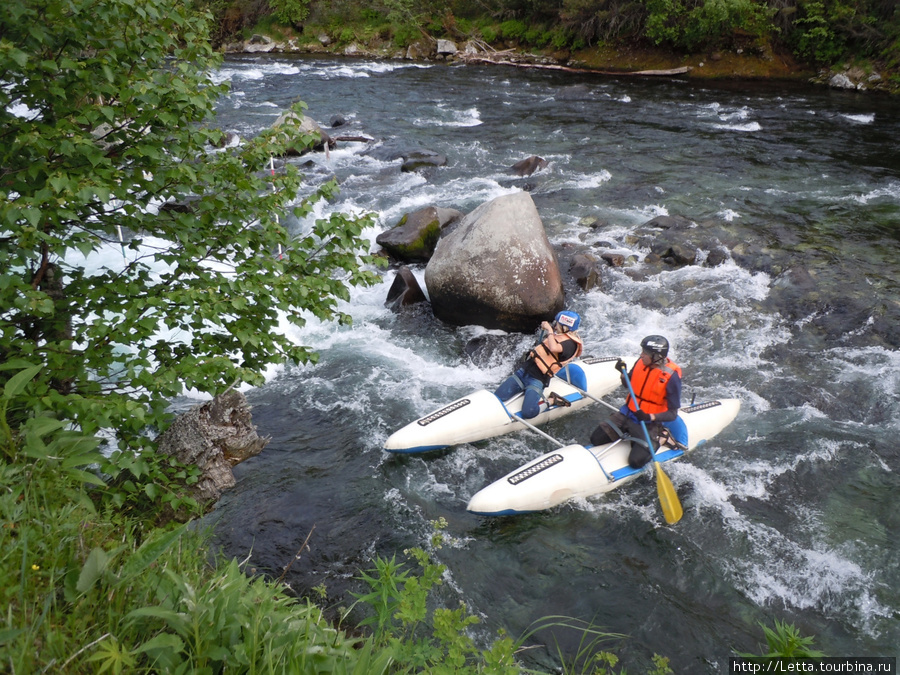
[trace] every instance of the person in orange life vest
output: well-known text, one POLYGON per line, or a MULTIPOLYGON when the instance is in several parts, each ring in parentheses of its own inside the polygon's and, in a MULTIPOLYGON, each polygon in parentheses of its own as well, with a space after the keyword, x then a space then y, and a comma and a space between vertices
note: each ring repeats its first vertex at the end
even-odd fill
MULTIPOLYGON (((591 435, 590 440, 593 445, 606 444, 626 435, 643 442, 644 435, 639 422, 644 421, 652 441, 658 447, 659 438, 664 429, 662 423, 675 420, 681 404, 682 381, 681 368, 668 358, 669 343, 663 336, 653 335, 644 338, 641 343, 642 351, 640 359, 636 362, 630 373, 626 375, 626 364, 622 361, 617 362, 616 367, 622 374, 622 378, 629 377, 640 406, 635 405, 630 393, 621 409, 611 415, 608 421, 600 424, 591 435)), ((640 468, 652 459, 650 451, 641 443, 633 441, 628 461, 631 467, 640 468)))
POLYGON ((580 324, 580 318, 577 313, 570 311, 562 311, 557 314, 552 325, 546 321, 542 322, 541 327, 548 335, 530 352, 524 365, 498 387, 494 393, 500 400, 505 402, 520 392, 525 391, 522 409, 522 417, 527 420, 536 416, 541 412, 540 406, 544 388, 549 384, 551 377, 570 361, 579 356, 583 348, 583 342, 576 332, 580 324))

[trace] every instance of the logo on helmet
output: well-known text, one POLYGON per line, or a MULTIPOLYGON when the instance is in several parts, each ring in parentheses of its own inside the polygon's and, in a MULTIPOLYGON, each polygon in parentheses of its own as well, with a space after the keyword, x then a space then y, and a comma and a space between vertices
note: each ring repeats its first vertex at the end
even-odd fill
POLYGON ((580 316, 574 312, 567 311, 563 311, 556 314, 555 322, 572 330, 577 330, 580 323, 580 316))
POLYGON ((658 355, 662 357, 666 357, 669 349, 669 342, 662 336, 656 335, 652 335, 644 338, 641 343, 642 349, 650 353, 658 355))

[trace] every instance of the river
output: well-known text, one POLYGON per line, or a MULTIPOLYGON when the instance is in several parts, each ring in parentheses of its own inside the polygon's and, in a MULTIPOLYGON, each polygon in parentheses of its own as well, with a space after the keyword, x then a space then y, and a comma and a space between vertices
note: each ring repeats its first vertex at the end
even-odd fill
MULTIPOLYGON (((587 293, 569 287, 568 306, 581 314, 587 354, 637 357, 642 336, 663 333, 684 373, 686 400, 737 396, 743 403, 737 420, 713 441, 667 469, 684 506, 685 517, 673 527, 665 524, 649 474, 612 494, 521 517, 483 518, 464 510, 469 497, 489 483, 553 445, 529 431, 434 453, 399 457, 383 452, 384 439, 411 420, 477 388, 493 389, 510 371, 514 351, 528 347, 535 336, 507 336, 517 349, 473 361, 464 348, 485 329, 443 325, 422 308, 392 314, 383 304, 396 271, 386 269, 380 286, 356 290, 341 308, 353 317, 352 328, 311 321, 291 337, 318 350, 319 363, 273 369, 265 386, 247 392, 259 432, 272 438, 261 455, 235 467, 237 483, 208 518, 225 553, 248 561, 248 569, 279 576, 311 532, 309 547, 284 578, 299 593, 324 584, 330 608, 349 604, 348 592, 376 554, 389 557, 411 546, 427 547, 433 520, 446 519, 445 542, 432 556, 448 569, 437 600, 453 608, 461 601, 483 620, 473 634, 485 645, 502 627, 515 637, 544 616, 564 615, 628 637, 610 644, 631 672, 644 672, 654 652, 670 657, 675 673, 724 673, 734 652, 758 652, 765 639, 760 625, 786 620, 831 656, 900 656, 900 394, 900 106, 892 98, 779 83, 705 83, 679 78, 643 79, 482 66, 281 56, 229 56, 216 77, 231 82, 233 92, 219 103, 219 125, 243 137, 257 134, 298 98, 309 104, 308 114, 335 136, 368 136, 373 142, 340 142, 333 151, 299 158, 310 185, 336 175, 342 193, 318 211, 376 212, 370 241, 412 210, 431 205, 469 211, 485 201, 518 190, 530 191, 554 247, 616 252, 637 262, 604 269, 601 283, 587 293), (648 265, 637 228, 657 215, 683 216, 701 225, 730 255, 722 265, 648 265), (399 160, 380 160, 365 150, 393 144, 424 148, 447 156, 447 165, 425 173, 401 173, 399 160), (532 154, 548 159, 548 167, 525 179, 510 175, 510 166, 532 154), (348 124, 328 130, 335 114, 348 124)), ((576 631, 538 632, 524 657, 529 665, 552 669, 559 649, 570 659, 582 638, 576 631)), ((564 442, 584 442, 606 410, 594 405, 544 428, 564 442)), ((424 285, 422 266, 412 269, 424 285)))

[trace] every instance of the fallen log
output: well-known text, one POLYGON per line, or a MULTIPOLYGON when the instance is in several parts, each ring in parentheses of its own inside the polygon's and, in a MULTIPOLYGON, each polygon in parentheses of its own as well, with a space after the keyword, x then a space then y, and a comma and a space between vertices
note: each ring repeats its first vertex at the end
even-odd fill
POLYGON ((467 55, 459 59, 468 62, 478 62, 512 66, 521 68, 555 70, 564 72, 621 76, 670 76, 684 74, 693 69, 689 66, 669 69, 631 71, 608 71, 585 68, 578 68, 560 65, 513 61, 509 60, 501 60, 485 57, 467 55))
POLYGON ((355 141, 360 142, 370 142, 375 139, 365 136, 339 136, 337 137, 333 137, 333 140, 337 142, 351 142, 355 141))

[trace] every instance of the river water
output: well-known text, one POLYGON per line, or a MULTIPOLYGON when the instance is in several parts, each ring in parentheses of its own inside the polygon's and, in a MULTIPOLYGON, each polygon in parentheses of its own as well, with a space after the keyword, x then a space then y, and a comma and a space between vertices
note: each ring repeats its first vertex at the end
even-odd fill
MULTIPOLYGON (((517 636, 543 617, 562 614, 629 637, 610 643, 631 672, 643 672, 654 652, 668 656, 676 673, 723 673, 735 651, 758 652, 774 619, 792 623, 831 656, 900 656, 900 423, 900 256, 900 104, 890 98, 783 84, 704 84, 681 79, 612 78, 493 66, 256 56, 228 58, 217 77, 232 82, 233 92, 220 105, 219 125, 242 136, 256 135, 299 98, 324 128, 339 114, 348 124, 328 131, 335 136, 367 135, 373 143, 340 141, 335 150, 299 158, 311 186, 334 175, 341 183, 340 197, 319 209, 377 213, 370 241, 409 212, 431 204, 466 211, 505 193, 528 190, 558 251, 617 252, 641 262, 649 250, 635 232, 655 215, 683 216, 697 223, 702 258, 716 246, 730 251, 725 264, 678 267, 639 263, 605 268, 600 286, 584 293, 569 285, 568 306, 582 314, 587 354, 636 357, 642 336, 655 332, 669 337, 672 358, 684 368, 685 398, 739 397, 743 406, 737 419, 716 440, 667 468, 686 512, 676 526, 665 525, 649 474, 612 494, 521 517, 482 518, 464 510, 469 497, 487 484, 553 445, 529 431, 418 456, 393 456, 381 450, 388 435, 417 417, 475 389, 496 387, 534 336, 497 336, 513 347, 473 361, 464 347, 484 329, 443 325, 422 308, 393 314, 383 304, 396 272, 388 269, 378 287, 356 290, 342 309, 353 316, 352 328, 311 322, 292 337, 319 350, 318 364, 274 369, 265 386, 247 392, 258 431, 272 440, 262 454, 234 468, 238 482, 210 517, 224 551, 277 578, 310 534, 309 547, 284 577, 298 593, 323 584, 331 607, 347 605, 358 575, 377 554, 389 557, 411 546, 427 547, 433 520, 447 519, 444 546, 432 553, 448 570, 437 600, 454 608, 461 601, 483 620, 473 635, 485 644, 502 628, 517 636), (365 150, 419 147, 446 155, 447 165, 426 173, 401 173, 399 160, 365 150), (511 175, 508 168, 531 154, 548 159, 548 167, 526 179, 511 175)), ((570 659, 582 636, 562 629, 537 633, 523 660, 552 669, 559 649, 570 659)), ((605 410, 594 405, 544 428, 563 442, 585 442, 605 410)))

